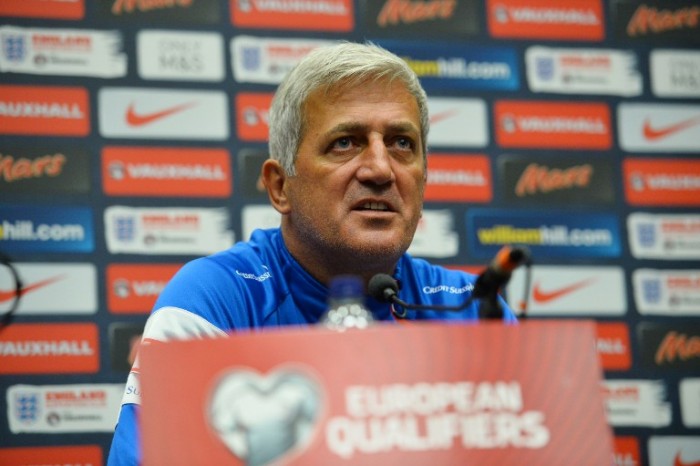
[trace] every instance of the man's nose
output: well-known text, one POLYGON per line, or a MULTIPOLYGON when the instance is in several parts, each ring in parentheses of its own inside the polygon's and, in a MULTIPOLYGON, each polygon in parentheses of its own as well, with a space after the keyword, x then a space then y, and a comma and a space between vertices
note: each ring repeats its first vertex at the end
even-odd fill
POLYGON ((381 185, 389 182, 394 179, 394 174, 391 162, 391 155, 383 139, 380 138, 370 139, 365 151, 360 156, 360 166, 357 171, 357 176, 360 181, 369 181, 381 185))

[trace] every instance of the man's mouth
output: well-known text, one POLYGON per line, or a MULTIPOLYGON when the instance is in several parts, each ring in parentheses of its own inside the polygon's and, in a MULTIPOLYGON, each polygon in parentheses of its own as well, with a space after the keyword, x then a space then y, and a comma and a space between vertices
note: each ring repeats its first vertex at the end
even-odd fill
POLYGON ((360 206, 360 210, 384 211, 388 211, 390 210, 386 203, 378 202, 366 202, 360 206))

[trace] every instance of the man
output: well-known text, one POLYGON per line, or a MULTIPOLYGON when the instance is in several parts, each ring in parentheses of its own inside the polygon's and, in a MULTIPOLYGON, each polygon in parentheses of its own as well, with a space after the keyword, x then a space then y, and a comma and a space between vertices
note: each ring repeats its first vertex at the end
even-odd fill
MULTIPOLYGON (((262 177, 272 205, 281 215, 281 228, 254 232, 249 242, 239 243, 229 250, 190 262, 181 269, 163 291, 146 326, 143 339, 197 338, 222 336, 241 329, 289 325, 315 325, 326 309, 327 285, 335 275, 356 275, 368 282, 376 273, 392 274, 401 284, 399 295, 404 301, 446 305, 460 304, 468 296, 475 277, 462 272, 448 270, 411 257, 406 253, 420 220, 427 173, 426 146, 428 127, 427 98, 415 75, 402 59, 377 46, 345 43, 314 50, 293 69, 278 88, 270 110, 270 158, 262 166, 262 177)), ((130 375, 110 455, 109 465, 138 464, 139 455, 136 420, 138 397, 137 362, 130 375)), ((408 312, 407 319, 473 320, 479 317, 476 304, 461 312, 441 313, 436 311, 408 312)), ((368 305, 377 321, 393 321, 390 305, 368 298, 368 305)), ((512 312, 505 306, 505 320, 514 320, 512 312)))

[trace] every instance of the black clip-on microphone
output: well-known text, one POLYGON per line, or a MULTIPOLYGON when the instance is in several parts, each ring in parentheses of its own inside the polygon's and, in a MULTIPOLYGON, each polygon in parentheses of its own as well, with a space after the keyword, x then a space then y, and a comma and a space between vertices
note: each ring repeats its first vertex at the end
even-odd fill
POLYGON ((377 274, 371 278, 368 284, 368 291, 369 295, 381 302, 385 302, 395 304, 401 307, 403 311, 398 311, 394 308, 392 312, 399 318, 406 317, 406 309, 419 310, 427 310, 457 312, 471 305, 474 299, 482 300, 479 310, 480 318, 492 319, 503 317, 503 310, 498 298, 498 292, 510 279, 513 270, 522 264, 531 265, 531 257, 528 249, 524 247, 518 247, 504 246, 498 253, 490 265, 478 276, 471 294, 463 303, 455 306, 412 304, 398 298, 399 284, 390 274, 377 274))

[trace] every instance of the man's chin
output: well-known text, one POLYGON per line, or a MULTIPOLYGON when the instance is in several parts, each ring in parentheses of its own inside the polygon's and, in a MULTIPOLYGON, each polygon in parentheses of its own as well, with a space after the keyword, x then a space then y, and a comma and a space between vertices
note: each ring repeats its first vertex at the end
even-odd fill
POLYGON ((369 260, 377 260, 382 258, 389 259, 398 259, 407 249, 409 245, 404 245, 402 241, 392 241, 385 238, 375 238, 361 241, 355 240, 346 243, 348 252, 358 255, 369 260))

